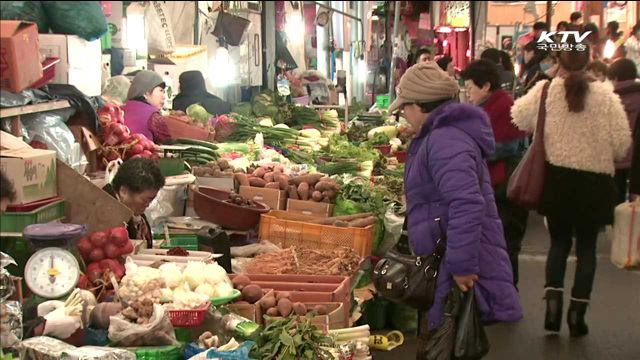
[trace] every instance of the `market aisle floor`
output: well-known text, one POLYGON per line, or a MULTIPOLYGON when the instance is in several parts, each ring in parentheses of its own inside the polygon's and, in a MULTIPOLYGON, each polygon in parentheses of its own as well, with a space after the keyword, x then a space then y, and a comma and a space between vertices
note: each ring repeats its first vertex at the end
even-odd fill
MULTIPOLYGON (((588 311, 587 320, 590 327, 590 334, 582 339, 570 339, 565 316, 560 335, 546 335, 543 326, 545 306, 543 295, 545 256, 549 241, 541 217, 531 216, 523 253, 520 260, 521 276, 520 289, 524 311, 524 319, 518 324, 501 324, 487 328, 492 352, 484 359, 491 360, 516 359, 523 360, 599 360, 603 359, 622 360, 640 360, 640 274, 621 270, 609 262, 610 243, 602 233, 598 245, 598 266, 591 306, 588 311)), ((402 347, 390 352, 374 352, 375 360, 406 360, 415 358, 415 337, 411 337, 402 347)), ((575 258, 568 265, 565 287, 570 290, 575 269, 575 258)), ((565 297, 565 313, 569 301, 565 297)))

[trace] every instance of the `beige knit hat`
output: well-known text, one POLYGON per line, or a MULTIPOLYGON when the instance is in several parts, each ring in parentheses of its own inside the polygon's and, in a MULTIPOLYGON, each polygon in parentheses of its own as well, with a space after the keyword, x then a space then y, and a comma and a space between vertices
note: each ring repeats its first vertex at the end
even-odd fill
POLYGON ((454 97, 458 90, 458 83, 438 66, 436 62, 429 62, 427 63, 419 63, 409 68, 402 77, 396 90, 397 98, 388 109, 390 113, 394 112, 404 104, 409 103, 425 103, 454 97))

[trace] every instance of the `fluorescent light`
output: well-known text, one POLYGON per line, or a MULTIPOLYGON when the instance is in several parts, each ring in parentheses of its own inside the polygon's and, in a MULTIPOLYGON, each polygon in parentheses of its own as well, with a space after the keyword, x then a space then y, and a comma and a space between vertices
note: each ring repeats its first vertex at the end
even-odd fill
POLYGON ((229 60, 229 54, 227 49, 221 46, 216 51, 216 55, 214 60, 211 64, 211 68, 210 70, 211 74, 210 78, 213 80, 216 87, 225 87, 230 84, 232 79, 234 75, 234 66, 229 60))
POLYGON ((610 59, 612 58, 616 50, 614 42, 610 40, 607 40, 604 51, 604 57, 610 59))
POLYGON ((375 21, 379 20, 379 16, 377 15, 373 15, 371 18, 371 20, 375 21))
POLYGON ((467 49, 466 54, 467 57, 471 57, 471 49, 467 49))
POLYGON ((358 62, 358 80, 363 83, 367 82, 366 81, 367 75, 367 64, 365 60, 363 59, 359 59, 358 62))
POLYGON ((443 43, 442 42, 444 48, 445 48, 447 47, 449 43, 448 40, 444 40, 443 43))
POLYGON ((294 43, 298 44, 302 43, 304 33, 304 29, 300 12, 295 12, 288 15, 286 20, 285 31, 289 40, 294 43))
POLYGON ((437 31, 441 33, 451 33, 452 31, 451 27, 445 26, 443 27, 439 27, 437 31))
POLYGON ((467 28, 455 28, 455 31, 458 32, 462 32, 467 31, 467 28))

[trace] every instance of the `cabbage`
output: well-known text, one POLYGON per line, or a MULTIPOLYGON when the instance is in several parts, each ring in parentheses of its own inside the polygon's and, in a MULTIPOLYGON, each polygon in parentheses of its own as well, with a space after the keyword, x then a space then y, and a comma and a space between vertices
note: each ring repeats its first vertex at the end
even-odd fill
POLYGON ((213 115, 208 113, 206 109, 199 104, 191 104, 186 110, 187 115, 199 121, 204 124, 207 124, 209 119, 214 116, 213 115))
POLYGON ((159 267, 159 269, 166 282, 168 288, 173 289, 177 287, 181 284, 182 280, 182 272, 175 263, 167 263, 159 267))
POLYGON ((204 295, 208 296, 210 298, 216 297, 216 293, 214 288, 210 285, 205 283, 198 286, 195 290, 195 292, 204 295))
POLYGON ((208 278, 210 270, 208 269, 206 264, 202 262, 189 262, 183 273, 183 279, 189 286, 191 290, 196 289, 200 285, 205 283, 207 278, 208 278))
POLYGON ((205 271, 206 273, 206 278, 205 280, 207 284, 214 286, 220 283, 225 282, 229 279, 225 269, 220 266, 221 265, 215 264, 208 264, 205 271))
POLYGON ((233 287, 224 281, 219 283, 214 287, 215 291, 216 297, 227 297, 233 295, 233 287))
POLYGON ((234 106, 233 105, 232 112, 247 117, 252 117, 253 115, 252 106, 250 103, 244 102, 243 103, 239 103, 234 106))

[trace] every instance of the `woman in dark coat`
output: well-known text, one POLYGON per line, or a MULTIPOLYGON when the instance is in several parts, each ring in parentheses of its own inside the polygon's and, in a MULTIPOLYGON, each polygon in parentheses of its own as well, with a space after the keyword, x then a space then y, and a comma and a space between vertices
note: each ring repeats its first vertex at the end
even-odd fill
POLYGON ((160 190, 165 184, 165 180, 158 166, 150 159, 141 157, 131 159, 123 163, 118 170, 111 184, 107 184, 103 189, 133 211, 134 215, 127 225, 130 239, 145 240, 147 244, 147 248, 152 248, 153 240, 150 226, 144 212, 155 198, 160 190))
POLYGON ((208 113, 216 116, 231 113, 231 105, 217 97, 207 92, 203 76, 200 71, 188 71, 181 74, 179 79, 180 83, 180 92, 173 101, 173 109, 184 111, 190 106, 198 103, 204 107, 208 113))

